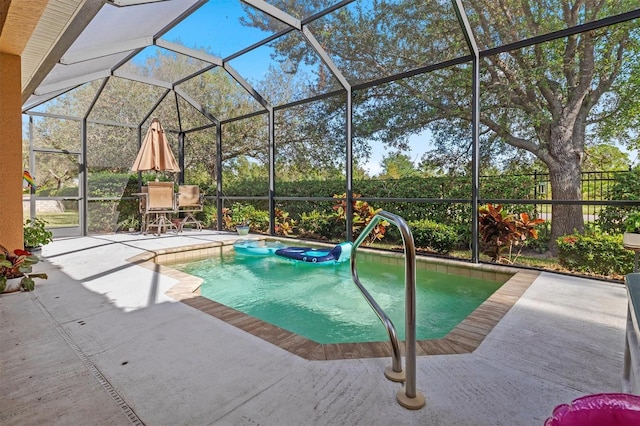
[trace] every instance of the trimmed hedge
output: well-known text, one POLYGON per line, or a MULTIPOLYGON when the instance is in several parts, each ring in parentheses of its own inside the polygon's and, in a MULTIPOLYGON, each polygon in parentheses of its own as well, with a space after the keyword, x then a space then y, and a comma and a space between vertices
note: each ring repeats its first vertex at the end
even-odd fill
MULTIPOLYGON (((373 206, 399 215, 408 222, 426 220, 448 225, 456 228, 460 247, 467 247, 471 240, 471 190, 469 177, 412 177, 397 179, 372 179, 353 181, 353 192, 365 198, 429 198, 432 202, 404 202, 376 201, 370 202, 373 206), (439 199, 457 199, 470 201, 453 202, 447 201, 438 202, 439 199)), ((330 215, 334 203, 325 201, 310 200, 308 201, 278 201, 277 206, 288 213, 297 224, 301 235, 320 237, 335 240, 338 233, 344 234, 344 230, 332 223, 313 223, 324 221, 319 219, 317 215, 330 215)), ((525 199, 531 198, 535 184, 530 176, 482 176, 482 198, 502 198, 525 199)), ((277 181, 276 188, 276 196, 313 197, 331 197, 336 194, 344 193, 346 182, 340 179, 333 180, 313 180, 294 182, 277 181)), ((222 183, 225 195, 246 196, 265 195, 262 188, 268 187, 266 179, 251 180, 222 183)), ((513 206, 514 210, 534 214, 534 204, 513 206)), ((253 201, 257 209, 268 209, 268 201, 253 201)), ((389 235, 385 240, 395 240, 400 235, 389 235)), ((206 193, 215 194, 214 188, 206 193)))
MULTIPOLYGON (((460 236, 455 227, 433 221, 426 219, 415 221, 408 221, 407 223, 411 229, 416 247, 441 254, 447 254, 460 245, 460 236)), ((389 244, 402 245, 402 237, 400 232, 396 226, 390 225, 387 229, 383 242, 389 244)))
MULTIPOLYGON (((429 198, 432 202, 407 202, 373 201, 372 206, 400 215, 408 222, 418 222, 425 220, 455 227, 461 246, 468 246, 471 236, 471 204, 465 201, 471 197, 470 183, 467 177, 448 177, 413 177, 397 179, 371 179, 354 181, 354 193, 361 194, 363 198, 429 198), (441 199, 461 199, 459 202, 437 201, 441 199)), ((345 234, 344 223, 332 217, 335 201, 308 200, 304 201, 291 200, 287 201, 280 200, 275 205, 289 214, 289 218, 295 221, 298 235, 321 239, 342 240, 345 234)), ((89 175, 89 197, 127 197, 138 190, 137 174, 102 172, 94 172, 89 175)), ((342 179, 291 182, 277 181, 275 195, 301 197, 329 197, 344 193, 346 184, 342 179)), ((483 188, 483 197, 526 199, 530 197, 531 179, 525 176, 492 176, 482 178, 483 188)), ((121 200, 114 210, 106 207, 91 209, 89 216, 91 232, 108 231, 120 220, 138 214, 135 200, 121 200)), ((263 196, 268 185, 268 181, 261 179, 223 182, 225 196, 263 196)), ((430 227, 426 241, 437 246, 431 248, 437 251, 450 250, 447 236, 435 238, 430 227), (434 241, 441 238, 441 242, 434 241)), ((257 214, 251 219, 253 231, 264 232, 268 229, 266 216, 257 214)), ((214 225, 214 204, 205 212, 198 215, 210 226, 214 225)), ((257 211, 265 211, 269 208, 268 200, 253 200, 249 202, 257 211)), ((211 195, 216 193, 216 187, 201 188, 204 193, 211 195)), ((519 205, 518 209, 525 211, 533 210, 533 206, 519 205)), ((155 178, 155 174, 144 174, 143 181, 155 178)), ((391 235, 384 240, 394 240, 391 235)), ((231 205, 225 202, 227 208, 231 205)))
POLYGON ((426 220, 407 222, 411 228, 414 238, 415 246, 423 248, 428 248, 440 254, 447 254, 457 246, 458 240, 458 236, 454 228, 450 226, 425 219, 426 220))
POLYGON ((587 235, 574 234, 563 236, 557 239, 558 253, 560 264, 570 270, 585 273, 590 273, 608 276, 613 275, 625 275, 633 271, 634 255, 632 251, 624 249, 621 235, 595 234, 587 235))
MULTIPOLYGON (((353 181, 353 191, 365 198, 420 198, 443 199, 471 199, 471 185, 469 177, 447 177, 411 177, 396 179, 370 179, 353 181)), ((482 178, 482 198, 495 198, 532 199, 532 189, 535 183, 530 176, 491 176, 482 178)), ((331 196, 345 192, 346 184, 345 180, 308 180, 294 182, 276 181, 276 196, 306 197, 331 196)), ((233 182, 229 184, 223 181, 223 192, 229 196, 264 196, 268 187, 268 181, 263 179, 254 179, 233 182)), ((212 187, 207 193, 214 194, 216 187, 212 187)))
MULTIPOLYGON (((611 190, 610 199, 615 200, 621 200, 636 201, 640 199, 640 166, 626 172, 620 172, 614 173, 614 183, 611 190)), ((624 220, 632 211, 637 211, 637 207, 632 206, 612 205, 606 205, 598 215, 597 222, 602 231, 613 233, 617 232, 622 233, 625 231, 624 220)))

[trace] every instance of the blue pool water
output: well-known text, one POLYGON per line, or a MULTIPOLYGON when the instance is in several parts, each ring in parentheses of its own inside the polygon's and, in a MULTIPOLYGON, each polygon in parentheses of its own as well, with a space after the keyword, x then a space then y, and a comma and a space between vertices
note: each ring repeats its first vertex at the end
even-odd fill
MULTIPOLYGON (((323 344, 388 341, 386 330, 351 279, 349 261, 339 265, 315 265, 292 261, 273 256, 262 257, 246 256, 230 252, 218 257, 172 266, 175 268, 204 279, 201 289, 202 296, 323 344)), ((502 283, 418 269, 416 303, 417 340, 442 338, 500 287, 502 283)), ((357 262, 360 280, 392 320, 401 339, 404 339, 405 312, 404 267, 385 264, 380 261, 367 261, 359 257, 357 262)))

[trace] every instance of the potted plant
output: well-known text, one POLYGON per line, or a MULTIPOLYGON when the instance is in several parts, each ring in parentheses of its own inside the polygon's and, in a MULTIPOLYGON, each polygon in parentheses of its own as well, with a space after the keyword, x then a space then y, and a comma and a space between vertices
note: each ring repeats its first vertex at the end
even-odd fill
POLYGON ((623 235, 623 246, 631 248, 636 248, 640 249, 640 211, 634 211, 629 214, 624 221, 624 227, 625 231, 623 235))
POLYGON ((234 213, 235 220, 234 221, 235 228, 238 234, 242 236, 248 234, 250 229, 250 223, 247 216, 243 214, 242 208, 234 213))
POLYGON ((53 236, 52 232, 47 230, 46 227, 47 222, 42 219, 35 218, 33 219, 27 219, 23 228, 24 234, 24 243, 25 249, 32 251, 39 248, 53 240, 53 236))
POLYGON ((248 235, 250 228, 249 224, 247 223, 241 223, 243 224, 239 224, 235 227, 238 234, 238 235, 245 236, 243 235, 248 235))
POLYGON ((250 229, 250 223, 249 219, 253 211, 253 207, 249 205, 243 205, 239 203, 235 203, 230 210, 227 208, 223 209, 223 220, 227 229, 231 229, 235 227, 236 230, 239 235, 247 235, 250 229))
POLYGON ((31 291, 35 288, 34 278, 40 278, 47 279, 47 274, 41 273, 32 273, 32 265, 39 263, 39 258, 26 250, 16 249, 10 254, 7 249, 0 245, 0 293, 18 291, 18 290, 31 291))
POLYGON ((128 230, 130 232, 134 232, 138 229, 140 225, 140 221, 137 216, 138 215, 131 215, 122 221, 118 223, 118 229, 124 230, 128 230))
POLYGON ((250 219, 255 209, 252 205, 235 204, 233 207, 233 216, 236 230, 239 235, 248 235, 250 228, 250 219))

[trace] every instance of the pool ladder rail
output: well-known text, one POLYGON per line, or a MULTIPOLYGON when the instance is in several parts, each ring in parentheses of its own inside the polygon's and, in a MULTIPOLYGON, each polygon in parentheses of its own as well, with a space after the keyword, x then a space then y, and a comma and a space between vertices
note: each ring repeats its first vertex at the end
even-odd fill
POLYGON ((385 369, 385 376, 390 380, 397 382, 405 382, 405 386, 398 391, 396 396, 399 403, 404 407, 410 409, 421 409, 426 403, 425 397, 416 387, 416 312, 415 308, 416 288, 416 259, 414 239, 409 227, 402 217, 385 211, 379 211, 365 228, 353 244, 350 261, 352 278, 360 291, 386 328, 392 347, 392 366, 385 369), (356 258, 357 254, 357 249, 378 223, 384 220, 388 220, 397 226, 402 235, 405 257, 405 353, 406 373, 402 368, 402 362, 398 336, 394 325, 388 316, 366 289, 358 278, 356 258))

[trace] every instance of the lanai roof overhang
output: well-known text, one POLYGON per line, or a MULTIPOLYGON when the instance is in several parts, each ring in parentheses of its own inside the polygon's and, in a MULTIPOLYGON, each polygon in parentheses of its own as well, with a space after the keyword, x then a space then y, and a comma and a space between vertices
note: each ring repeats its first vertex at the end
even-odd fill
MULTIPOLYGON (((241 86, 263 109, 259 114, 274 110, 268 101, 251 86, 243 76, 230 65, 229 61, 295 30, 299 30, 340 83, 343 89, 350 89, 351 85, 334 64, 305 24, 354 1, 345 0, 303 21, 293 17, 262 0, 241 0, 245 4, 257 9, 284 24, 284 29, 265 39, 223 58, 212 55, 202 50, 196 50, 162 38, 168 31, 203 5, 208 0, 103 0, 100 9, 93 4, 85 3, 70 21, 67 32, 60 37, 57 50, 71 37, 77 36, 59 59, 48 58, 35 73, 33 78, 23 83, 23 112, 28 112, 34 108, 86 83, 112 77, 117 77, 166 89, 157 104, 171 91, 202 113, 212 123, 207 127, 219 124, 219 120, 178 85, 216 67, 223 70, 241 86), (143 50, 153 45, 209 64, 198 71, 174 81, 164 81, 131 73, 121 68, 125 64, 143 50)), ((153 111, 149 111, 140 124, 141 126, 153 111)), ((183 129, 193 131, 203 128, 183 129)))

